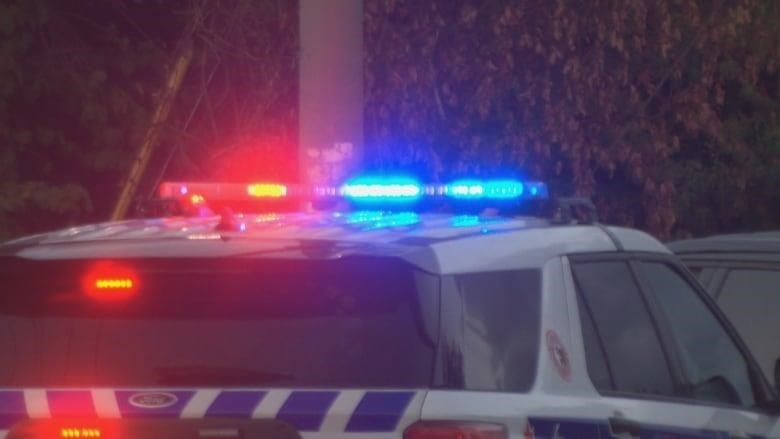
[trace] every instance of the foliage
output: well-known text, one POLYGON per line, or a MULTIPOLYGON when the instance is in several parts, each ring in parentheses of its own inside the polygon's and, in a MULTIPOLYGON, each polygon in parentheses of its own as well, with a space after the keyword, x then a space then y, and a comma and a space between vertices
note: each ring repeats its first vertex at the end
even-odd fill
POLYGON ((0 115, 0 200, 0 237, 41 230, 60 225, 104 217, 114 197, 126 163, 132 159, 137 140, 143 129, 152 95, 147 84, 159 81, 162 50, 145 39, 137 37, 122 17, 127 11, 103 1, 65 2, 50 2, 39 0, 13 0, 0 3, 0 115))
MULTIPOLYGON (((377 169, 413 170, 428 180, 447 179, 465 175, 517 175, 550 181, 555 192, 592 195, 605 222, 644 228, 663 238, 754 228, 780 228, 780 120, 780 75, 780 7, 772 0, 523 0, 364 0, 365 32, 366 166, 377 169)), ((282 0, 187 1, 134 0, 63 2, 51 0, 6 0, 0 10, 0 238, 106 217, 142 138, 169 68, 182 44, 192 44, 196 54, 142 185, 141 198, 150 197, 161 178, 240 180, 256 177, 292 179, 297 175, 297 1, 282 0)))
POLYGON ((146 191, 151 194, 162 175, 167 178, 248 181, 262 174, 265 178, 292 179, 297 175, 296 161, 288 159, 297 157, 297 3, 286 0, 242 0, 234 2, 203 2, 200 12, 201 18, 194 35, 197 55, 184 85, 166 138, 158 154, 157 167, 150 170, 146 191))
POLYGON ((296 95, 297 3, 284 0, 243 0, 232 2, 207 2, 199 0, 172 3, 155 0, 142 0, 65 2, 40 0, 12 0, 0 4, 0 161, 0 238, 107 218, 149 123, 167 72, 182 44, 194 44, 197 55, 164 129, 165 134, 143 182, 140 198, 150 197, 163 174, 169 178, 195 178, 242 179, 259 170, 290 179, 296 165, 273 158, 294 156, 296 95))
MULTIPOLYGON (((718 182, 694 181, 680 197, 680 182, 691 167, 704 166, 700 158, 682 159, 688 150, 740 155, 740 162, 731 164, 730 171, 744 182, 767 182, 756 171, 776 176, 777 138, 758 127, 749 135, 743 131, 743 111, 731 90, 748 90, 776 106, 776 75, 778 13, 770 0, 717 1, 669 0, 659 2, 532 0, 520 2, 464 0, 456 1, 366 0, 367 94, 367 155, 376 167, 422 166, 434 179, 469 173, 495 174, 521 169, 526 176, 551 181, 555 189, 593 196, 605 221, 648 229, 659 236, 718 230, 699 228, 694 219, 702 212, 691 207, 710 202, 692 192, 715 190, 718 182), (760 85, 766 72, 766 82, 775 86, 774 95, 760 85), (753 43, 768 38, 760 48, 753 43), (764 172, 750 166, 763 164, 764 172), (760 136, 764 146, 753 144, 760 136), (735 134, 730 122, 740 127, 735 134)), ((765 225, 780 225, 770 208, 763 212, 765 225)), ((765 128, 776 127, 776 119, 757 114, 765 128)), ((739 216, 755 214, 746 209, 732 213, 739 216)))

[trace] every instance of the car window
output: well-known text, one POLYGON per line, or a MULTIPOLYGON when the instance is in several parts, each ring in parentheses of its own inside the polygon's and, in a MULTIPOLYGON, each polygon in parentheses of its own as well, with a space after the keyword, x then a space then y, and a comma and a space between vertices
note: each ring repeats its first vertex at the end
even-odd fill
POLYGON ((625 262, 602 261, 574 263, 573 269, 579 292, 580 312, 584 314, 583 329, 588 371, 598 390, 669 396, 674 395, 674 385, 658 335, 638 286, 625 262), (594 325, 589 328, 590 322, 594 325), (606 379, 611 374, 611 379, 606 379))
POLYGON ((120 301, 98 301, 80 291, 81 266, 75 262, 7 261, 0 265, 0 321, 0 351, 5 354, 0 366, 0 382, 7 387, 95 386, 118 387, 193 386, 250 387, 267 386, 364 388, 368 387, 401 388, 431 386, 438 326, 438 278, 392 258, 347 257, 334 261, 225 259, 221 260, 134 260, 140 289, 134 295, 120 301))
POLYGON ((519 392, 529 391, 534 382, 539 348, 541 293, 541 272, 537 268, 524 270, 461 274, 453 276, 447 276, 443 279, 441 357, 443 379, 439 387, 475 390, 497 390, 519 392))
POLYGON ((603 341, 600 339, 593 320, 592 313, 584 306, 580 306, 580 316, 582 327, 583 337, 586 346, 586 362, 589 375, 595 387, 601 390, 614 390, 615 386, 606 359, 606 355, 604 351, 603 341))
POLYGON ((725 329, 692 286, 677 272, 669 265, 657 262, 643 262, 638 265, 643 278, 649 286, 665 315, 676 340, 685 372, 688 378, 692 396, 696 399, 747 406, 754 406, 755 402, 747 361, 725 329))
POLYGON ((780 320, 777 315, 780 311, 780 271, 739 269, 729 272, 721 290, 718 303, 724 312, 734 325, 741 336, 758 361, 765 375, 774 381, 774 365, 776 360, 780 355, 780 344, 777 340, 780 329, 780 320))

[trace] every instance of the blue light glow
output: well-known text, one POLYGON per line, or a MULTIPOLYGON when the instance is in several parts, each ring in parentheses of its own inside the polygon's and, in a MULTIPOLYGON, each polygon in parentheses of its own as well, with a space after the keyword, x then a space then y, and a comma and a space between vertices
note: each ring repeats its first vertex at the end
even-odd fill
POLYGON ((399 201, 408 201, 418 199, 422 194, 423 190, 422 186, 413 180, 400 178, 377 178, 371 179, 365 178, 361 178, 349 182, 341 187, 339 192, 345 197, 355 200, 388 201, 394 200, 399 201))
POLYGON ((539 182, 527 182, 526 186, 532 198, 547 199, 549 196, 547 185, 543 183, 539 182))
POLYGON ((462 180, 451 183, 446 186, 446 194, 451 197, 462 199, 511 199, 520 198, 524 195, 525 185, 523 182, 512 180, 491 180, 487 181, 471 180, 462 180))
POLYGON ((480 217, 475 215, 460 215, 455 217, 451 221, 451 225, 454 227, 470 227, 480 225, 481 223, 480 217))
POLYGON ((357 225, 364 230, 372 230, 388 228, 404 227, 414 225, 420 222, 419 215, 413 212, 405 212, 395 213, 376 211, 358 211, 346 214, 346 223, 352 225, 357 225))

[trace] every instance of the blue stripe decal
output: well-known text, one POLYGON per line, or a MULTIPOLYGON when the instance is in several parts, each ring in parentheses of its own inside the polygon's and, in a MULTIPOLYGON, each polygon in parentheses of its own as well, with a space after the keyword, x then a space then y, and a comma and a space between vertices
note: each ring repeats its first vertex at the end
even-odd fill
POLYGON ((250 418, 252 414, 260 402, 266 395, 266 391, 223 391, 217 397, 208 409, 205 415, 207 417, 227 417, 250 418))
POLYGON ((301 431, 318 431, 327 412, 338 394, 336 391, 293 391, 280 409, 277 415, 277 419, 288 422, 301 431))
POLYGON ((385 432, 394 431, 403 413, 406 409, 414 395, 414 392, 367 392, 361 400, 352 415, 346 427, 346 431, 351 432, 385 432))
POLYGON ((22 391, 0 391, 0 429, 10 429, 15 423, 28 418, 24 397, 22 391))
POLYGON ((195 393, 195 391, 116 391, 115 393, 119 409, 122 417, 179 417, 183 409, 195 393))
MULTIPOLYGON (((562 419, 550 418, 528 418, 533 430, 534 438, 565 438, 569 439, 590 438, 606 438, 613 437, 609 424, 606 420, 586 419, 576 419, 566 418, 562 419)), ((731 436, 726 432, 722 432, 711 430, 640 423, 639 428, 639 439, 727 439, 731 436)))

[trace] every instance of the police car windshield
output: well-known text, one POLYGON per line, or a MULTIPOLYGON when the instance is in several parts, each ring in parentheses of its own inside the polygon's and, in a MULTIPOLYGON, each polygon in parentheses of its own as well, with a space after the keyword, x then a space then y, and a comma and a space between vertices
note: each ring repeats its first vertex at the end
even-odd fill
POLYGON ((418 387, 431 385, 438 324, 438 278, 397 260, 385 258, 349 257, 333 261, 244 259, 190 260, 155 259, 127 261, 137 275, 138 291, 117 301, 102 301, 83 293, 79 285, 81 275, 94 261, 22 261, 9 258, 1 263, 0 280, 4 285, 0 298, 0 381, 6 386, 155 386, 418 387))

